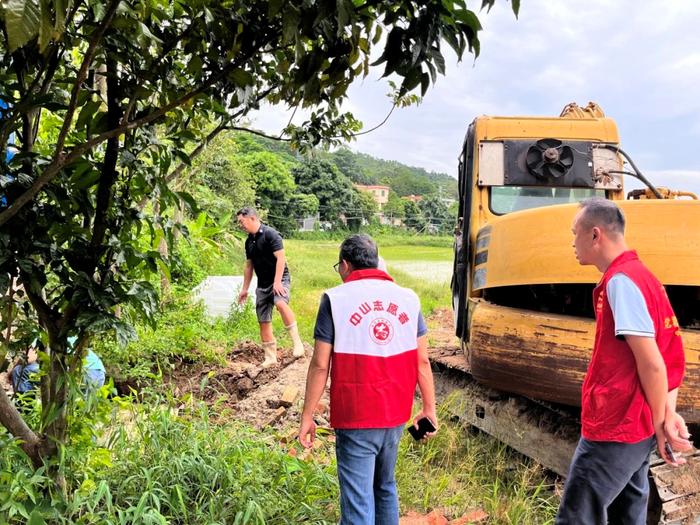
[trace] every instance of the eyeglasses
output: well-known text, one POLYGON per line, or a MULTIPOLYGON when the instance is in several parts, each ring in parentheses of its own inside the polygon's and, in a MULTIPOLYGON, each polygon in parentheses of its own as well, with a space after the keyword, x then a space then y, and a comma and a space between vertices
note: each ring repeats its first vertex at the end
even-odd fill
POLYGON ((339 271, 339 266, 341 262, 341 260, 333 265, 333 268, 336 273, 339 271))

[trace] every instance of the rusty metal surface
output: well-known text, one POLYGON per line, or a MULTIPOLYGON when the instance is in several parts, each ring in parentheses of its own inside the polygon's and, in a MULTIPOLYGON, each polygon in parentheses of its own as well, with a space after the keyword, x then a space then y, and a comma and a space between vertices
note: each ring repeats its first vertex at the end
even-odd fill
MULTIPOLYGON (((536 399, 580 407, 581 385, 590 359, 595 327, 593 320, 499 306, 480 300, 473 312, 469 350, 470 370, 476 380, 490 387, 536 399)), ((679 392, 678 409, 689 423, 700 423, 700 366, 697 361, 700 350, 700 332, 696 330, 683 330, 682 335, 686 351, 686 373, 684 382, 679 392)))
POLYGON ((463 422, 483 431, 554 472, 564 476, 568 470, 569 464, 579 437, 579 427, 577 418, 572 414, 567 414, 532 402, 519 396, 513 396, 492 390, 478 383, 462 372, 437 364, 434 371, 437 398, 451 415, 458 418, 463 422))
MULTIPOLYGON (((470 374, 470 365, 451 331, 446 312, 440 312, 430 320, 432 339, 429 351, 435 374, 436 392, 438 399, 445 403, 448 411, 465 423, 480 429, 561 476, 565 476, 579 435, 580 425, 575 410, 539 402, 492 389, 476 381, 470 374)), ((649 523, 663 525, 700 525, 700 452, 696 451, 683 455, 689 463, 679 469, 665 464, 653 454, 650 472, 659 500, 650 500, 649 523)), ((530 381, 529 377, 522 376, 512 379, 520 384, 530 381)), ((561 329, 560 325, 546 325, 542 327, 554 330, 561 329)), ((581 329, 569 327, 568 332, 581 329)), ((518 327, 516 322, 508 328, 518 327)), ((697 375, 697 370, 689 375, 697 375)))
POLYGON ((593 345, 592 321, 583 319, 497 306, 482 301, 474 310, 470 346, 470 356, 472 373, 477 380, 491 387, 541 400, 575 406, 580 405, 581 386, 593 345))

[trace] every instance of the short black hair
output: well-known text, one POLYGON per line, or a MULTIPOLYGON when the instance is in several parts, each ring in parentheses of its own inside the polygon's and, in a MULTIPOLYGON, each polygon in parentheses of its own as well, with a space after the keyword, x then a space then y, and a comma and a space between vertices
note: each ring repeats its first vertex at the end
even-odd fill
POLYGON ((586 226, 590 228, 597 226, 605 229, 610 232, 622 235, 624 235, 625 225, 625 219, 624 215, 620 209, 613 201, 600 197, 594 197, 580 201, 580 206, 583 211, 581 219, 586 226))
POLYGON ((341 245, 340 250, 339 258, 346 261, 351 264, 354 269, 362 269, 377 268, 379 259, 377 246, 374 240, 369 236, 365 234, 355 234, 345 239, 341 245))
POLYGON ((255 208, 251 206, 247 206, 243 207, 237 211, 236 216, 251 217, 256 217, 258 216, 257 212, 255 208))

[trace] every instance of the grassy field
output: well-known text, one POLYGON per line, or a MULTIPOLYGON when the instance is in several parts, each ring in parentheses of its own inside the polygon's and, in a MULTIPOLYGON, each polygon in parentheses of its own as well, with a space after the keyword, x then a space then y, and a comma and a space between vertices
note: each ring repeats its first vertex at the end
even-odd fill
MULTIPOLYGON (((131 372, 145 366, 140 378, 151 378, 162 399, 134 405, 133 425, 141 436, 135 440, 123 432, 111 439, 110 451, 98 447, 80 460, 90 467, 77 469, 80 488, 64 523, 72 523, 77 515, 80 523, 121 522, 113 517, 122 512, 134 518, 137 512, 163 516, 165 520, 187 523, 338 523, 338 491, 332 440, 306 462, 289 456, 279 442, 280 437, 274 430, 255 430, 217 413, 216 421, 231 421, 223 425, 211 423, 207 411, 218 408, 198 407, 194 399, 171 399, 172 393, 162 392, 161 375, 149 373, 149 366, 157 362, 159 370, 183 361, 217 363, 217 357, 246 339, 259 340, 254 312, 251 306, 225 319, 212 322, 182 294, 168 304, 155 329, 139 327, 139 341, 122 350, 98 349, 111 365, 131 372), (218 479, 214 500, 210 489, 211 479, 218 479), (150 482, 144 490, 136 482, 145 476, 150 482), (108 457, 108 465, 91 467, 108 457), (189 512, 189 518, 182 519, 183 512, 189 512)), ((482 523, 498 525, 551 524, 557 504, 550 482, 541 468, 484 434, 475 433, 451 421, 443 406, 439 436, 426 443, 415 443, 408 437, 401 442, 397 473, 402 515, 412 510, 425 513, 436 509, 452 519, 478 509, 489 515, 482 523)), ((317 307, 323 291, 341 282, 333 268, 338 256, 339 241, 287 240, 285 246, 292 275, 292 303, 305 341, 311 343, 317 307)), ((381 255, 386 259, 391 273, 399 284, 413 288, 421 297, 424 314, 449 305, 449 286, 428 281, 419 275, 394 270, 399 263, 450 264, 452 247, 448 238, 377 238, 381 255)), ((198 268, 199 274, 240 274, 243 262, 242 248, 229 251, 212 266, 198 268)), ((273 328, 282 346, 290 343, 278 314, 273 317, 273 328)), ((94 441, 87 439, 85 447, 94 447, 94 441)))
MULTIPOLYGON (((292 295, 291 306, 295 312, 302 336, 307 342, 312 340, 314 323, 320 298, 324 291, 341 283, 339 276, 333 269, 333 265, 338 261, 339 241, 314 241, 286 240, 285 250, 292 277, 292 295)), ((391 267, 394 261, 435 261, 446 262, 451 260, 452 248, 449 239, 445 238, 431 241, 439 245, 420 245, 420 238, 401 238, 377 239, 380 254, 387 262, 391 274, 399 285, 413 288, 421 298, 424 315, 428 315, 436 308, 449 306, 451 300, 448 283, 436 284, 391 267)), ((284 344, 288 344, 286 333, 279 317, 275 316, 273 322, 275 334, 284 344)))

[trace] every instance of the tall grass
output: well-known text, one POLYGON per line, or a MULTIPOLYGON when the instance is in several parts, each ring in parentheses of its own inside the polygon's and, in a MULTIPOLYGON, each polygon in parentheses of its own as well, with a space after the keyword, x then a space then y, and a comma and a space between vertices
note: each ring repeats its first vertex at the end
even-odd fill
POLYGON ((556 512, 558 501, 541 467, 485 434, 471 430, 457 423, 450 421, 448 405, 443 405, 439 411, 441 426, 437 435, 429 441, 417 443, 406 436, 401 442, 396 472, 402 511, 414 510, 428 512, 433 509, 439 509, 451 518, 458 518, 471 511, 479 509, 487 513, 489 518, 484 523, 499 525, 535 525, 552 523, 556 512))
MULTIPOLYGON (((33 523, 78 524, 269 524, 336 523, 339 510, 337 480, 331 439, 323 439, 323 447, 304 461, 290 454, 273 430, 258 431, 235 421, 218 413, 214 423, 205 404, 152 398, 141 404, 129 404, 117 399, 112 422, 104 425, 105 433, 99 440, 84 440, 78 449, 69 445, 64 453, 74 468, 67 471, 68 499, 46 490, 51 485, 43 470, 35 471, 16 443, 0 431, 0 481, 0 523, 19 524, 34 516, 33 523)), ((453 519, 480 508, 488 514, 487 524, 499 525, 544 524, 552 523, 557 501, 541 469, 487 436, 473 433, 449 419, 447 409, 440 407, 441 428, 434 439, 416 444, 406 432, 400 444, 396 473, 402 513, 438 509, 453 519)))
POLYGON ((180 294, 164 307, 158 318, 156 328, 146 325, 137 326, 137 339, 124 347, 119 346, 113 338, 105 338, 95 341, 95 348, 108 366, 109 372, 123 379, 158 380, 161 374, 184 363, 223 363, 224 357, 242 340, 258 338, 258 326, 253 306, 249 304, 243 309, 234 308, 228 318, 208 318, 201 304, 193 303, 186 294, 180 294))
POLYGON ((206 406, 192 406, 179 415, 175 414, 171 404, 162 403, 134 405, 128 415, 120 414, 121 426, 114 425, 107 438, 106 449, 96 445, 86 457, 79 476, 69 475, 70 495, 68 500, 47 496, 48 480, 41 471, 33 472, 16 445, 8 442, 2 443, 16 452, 0 454, 0 458, 12 462, 12 495, 0 487, 0 501, 23 497, 22 512, 8 513, 7 509, 16 508, 16 502, 0 509, 0 523, 20 524, 33 515, 33 523, 88 524, 291 524, 303 523, 328 524, 336 521, 337 482, 333 467, 300 460, 287 454, 271 433, 258 433, 234 422, 224 426, 211 423, 206 406))

